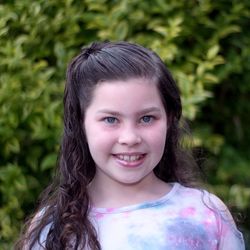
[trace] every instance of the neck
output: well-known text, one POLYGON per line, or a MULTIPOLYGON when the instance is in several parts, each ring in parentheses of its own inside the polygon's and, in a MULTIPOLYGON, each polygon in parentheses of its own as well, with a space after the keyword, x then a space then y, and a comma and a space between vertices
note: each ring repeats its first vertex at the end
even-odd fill
POLYGON ((168 184, 158 179, 154 174, 147 177, 146 180, 137 183, 129 184, 120 183, 112 180, 112 185, 105 183, 100 183, 95 177, 90 185, 88 189, 92 205, 95 207, 100 207, 111 208, 120 207, 132 205, 140 203, 157 199, 161 197, 167 193, 171 189, 169 184, 168 184))

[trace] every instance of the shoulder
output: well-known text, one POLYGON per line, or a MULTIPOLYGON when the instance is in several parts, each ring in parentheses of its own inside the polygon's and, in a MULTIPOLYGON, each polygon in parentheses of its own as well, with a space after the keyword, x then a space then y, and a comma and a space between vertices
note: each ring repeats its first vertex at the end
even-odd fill
POLYGON ((201 203, 206 207, 212 210, 217 210, 221 212, 225 212, 229 210, 228 209, 227 207, 224 203, 219 197, 203 188, 186 187, 178 183, 175 183, 176 189, 175 194, 177 199, 182 199, 186 202, 189 203, 194 202, 194 204, 199 203, 201 203))
POLYGON ((220 223, 219 224, 219 225, 222 231, 223 229, 223 227, 226 226, 230 228, 236 235, 240 236, 240 233, 237 228, 234 220, 228 208, 225 204, 219 197, 214 194, 204 191, 205 193, 204 197, 204 201, 210 209, 214 211, 214 212, 217 216, 220 223))
POLYGON ((229 210, 225 204, 219 197, 212 193, 211 193, 204 189, 200 188, 186 187, 180 184, 178 184, 178 188, 176 194, 176 198, 178 199, 182 199, 182 204, 185 205, 195 206, 199 208, 211 211, 211 213, 215 214, 216 216, 220 216, 222 220, 229 221, 234 225, 234 221, 229 210))
POLYGON ((174 183, 174 185, 172 191, 172 196, 171 198, 181 205, 186 206, 184 205, 189 205, 193 204, 194 206, 199 204, 203 204, 203 202, 202 202, 205 196, 209 195, 210 194, 203 189, 190 187, 188 187, 178 183, 174 183), (177 202, 181 200, 182 201, 181 203, 177 202))
MULTIPOLYGON (((222 200, 214 194, 209 192, 204 189, 185 187, 179 184, 179 188, 177 189, 176 196, 179 201, 179 205, 177 205, 182 207, 182 211, 195 211, 192 215, 197 215, 202 218, 202 223, 207 225, 211 229, 212 227, 218 236, 220 244, 221 249, 244 249, 244 242, 242 233, 238 229, 230 212, 228 208, 222 200)), ((184 213, 186 216, 187 212, 184 213)))
POLYGON ((180 209, 184 209, 188 208, 193 210, 197 214, 202 215, 213 220, 219 228, 226 224, 232 228, 232 229, 236 230, 236 226, 232 216, 229 210, 223 201, 214 194, 211 193, 204 189, 198 188, 186 187, 180 184, 174 184, 177 186, 173 200, 175 200, 176 207, 180 209))

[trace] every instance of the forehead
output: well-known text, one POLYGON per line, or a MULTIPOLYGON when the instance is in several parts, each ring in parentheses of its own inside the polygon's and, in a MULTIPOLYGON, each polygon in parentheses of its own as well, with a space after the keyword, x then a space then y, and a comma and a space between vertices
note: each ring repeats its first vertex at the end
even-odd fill
POLYGON ((119 108, 124 109, 147 108, 147 106, 154 106, 163 107, 162 101, 160 95, 157 85, 154 81, 148 79, 140 78, 134 78, 126 80, 121 80, 105 81, 97 84, 94 90, 91 102, 88 108, 101 108, 119 108))

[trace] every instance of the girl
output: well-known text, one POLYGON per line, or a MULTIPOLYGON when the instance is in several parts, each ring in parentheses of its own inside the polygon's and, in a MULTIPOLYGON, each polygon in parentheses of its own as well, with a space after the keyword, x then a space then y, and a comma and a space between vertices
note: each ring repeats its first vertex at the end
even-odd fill
POLYGON ((197 249, 201 250, 212 249, 238 250, 245 249, 242 234, 238 231, 230 214, 225 206, 217 197, 198 187, 197 170, 193 160, 180 148, 180 121, 182 110, 179 91, 171 75, 159 57, 151 51, 138 45, 125 42, 105 42, 103 43, 94 43, 81 51, 68 67, 64 101, 64 130, 57 176, 53 185, 49 187, 34 218, 29 223, 25 234, 17 245, 17 249, 91 249, 116 250, 197 249))

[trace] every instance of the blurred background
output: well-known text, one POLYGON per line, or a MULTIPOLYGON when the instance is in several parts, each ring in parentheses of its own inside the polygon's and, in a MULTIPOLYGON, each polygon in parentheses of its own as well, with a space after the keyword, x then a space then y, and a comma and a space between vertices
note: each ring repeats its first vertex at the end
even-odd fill
POLYGON ((243 232, 249 249, 250 243, 250 131, 248 127, 250 123, 250 0, 178 0, 156 0, 152 1, 130 0, 21 0, 0 0, 0 249, 11 249, 17 237, 27 215, 33 211, 40 193, 50 181, 55 167, 62 129, 62 101, 66 67, 71 58, 78 53, 81 47, 93 41, 112 40, 124 40, 138 43, 154 50, 159 54, 173 74, 181 90, 185 117, 192 128, 194 149, 198 158, 198 162, 206 175, 207 188, 218 195, 230 208, 237 221, 239 227, 243 232))

